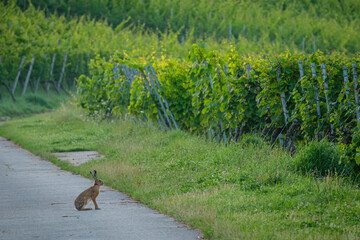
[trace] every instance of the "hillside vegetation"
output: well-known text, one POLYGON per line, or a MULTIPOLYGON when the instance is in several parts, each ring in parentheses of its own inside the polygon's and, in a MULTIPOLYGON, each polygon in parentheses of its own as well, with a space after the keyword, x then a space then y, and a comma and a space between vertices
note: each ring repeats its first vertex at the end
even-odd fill
MULTIPOLYGON (((220 41, 225 38, 229 39, 229 25, 233 26, 231 31, 232 39, 244 52, 254 52, 262 50, 268 51, 272 50, 279 51, 290 49, 303 49, 303 39, 306 51, 313 51, 317 49, 327 52, 336 50, 340 51, 353 52, 359 48, 360 2, 356 0, 308 0, 304 1, 278 0, 265 1, 261 0, 252 1, 248 0, 239 1, 231 0, 222 1, 212 0, 130 0, 119 0, 90 1, 86 0, 54 2, 50 0, 32 0, 34 6, 44 10, 49 14, 55 12, 68 18, 86 15, 98 20, 105 19, 114 27, 127 21, 126 26, 144 27, 145 30, 161 33, 174 32, 179 34, 178 38, 180 42, 182 37, 189 38, 188 34, 193 33, 196 39, 220 41), (255 46, 243 48, 244 42, 255 42, 255 46)), ((18 5, 25 10, 28 6, 27 1, 17 0, 18 5)))
POLYGON ((19 70, 23 71, 18 81, 22 87, 33 56, 35 59, 29 83, 34 93, 36 79, 40 78, 40 85, 45 89, 46 85, 53 84, 60 78, 63 60, 67 54, 66 70, 64 78, 69 87, 80 74, 88 74, 87 64, 97 55, 107 58, 118 52, 122 58, 133 61, 144 60, 151 61, 162 57, 182 59, 187 56, 193 43, 198 43, 210 50, 216 50, 221 53, 227 53, 234 49, 241 55, 264 57, 282 53, 286 50, 293 52, 303 51, 314 52, 319 49, 326 54, 336 51, 350 55, 356 55, 360 40, 359 17, 355 13, 359 8, 358 1, 212 1, 109 1, 22 1, 11 0, 0 3, 1 16, 0 23, 0 44, 7 47, 0 48, 0 94, 14 88, 13 94, 18 94, 14 81, 19 70), (50 75, 52 60, 54 60, 54 71, 50 75), (24 56, 24 64, 19 67, 24 56), (228 34, 231 23, 231 35, 228 34))
POLYGON ((54 14, 46 16, 45 12, 37 10, 32 6, 23 11, 15 5, 15 1, 11 1, 7 4, 0 3, 1 16, 0 21, 0 52, 0 97, 10 94, 16 96, 21 95, 21 89, 24 85, 27 74, 32 66, 29 82, 29 87, 35 94, 37 89, 47 89, 50 85, 52 90, 60 91, 59 78, 63 77, 62 86, 72 90, 74 86, 74 79, 81 74, 88 74, 88 63, 97 55, 108 57, 119 51, 124 57, 129 56, 136 58, 145 56, 149 58, 161 56, 164 52, 171 52, 175 54, 184 55, 190 42, 186 42, 183 47, 176 39, 176 35, 172 33, 162 35, 161 42, 156 34, 151 32, 143 33, 141 28, 133 29, 124 27, 125 22, 113 29, 104 21, 91 20, 86 17, 75 18, 68 21, 65 17, 58 17, 54 14), (62 75, 63 65, 65 71, 62 75), (30 64, 34 58, 34 64, 30 64), (67 61, 64 60, 67 55, 67 61))

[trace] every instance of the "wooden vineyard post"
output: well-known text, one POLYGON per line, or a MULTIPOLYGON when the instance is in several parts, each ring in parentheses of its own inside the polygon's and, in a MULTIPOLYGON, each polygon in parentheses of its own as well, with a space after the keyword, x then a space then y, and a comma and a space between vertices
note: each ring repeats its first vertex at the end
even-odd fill
POLYGON ((137 76, 140 76, 141 75, 139 71, 138 70, 134 68, 130 68, 129 71, 130 74, 131 72, 130 76, 131 74, 131 79, 129 79, 129 100, 131 96, 131 89, 133 89, 132 85, 135 80, 136 75, 137 76))
MULTIPOLYGON (((213 89, 213 83, 212 78, 210 74, 208 74, 209 81, 211 89, 213 89)), ((208 67, 208 64, 206 60, 205 62, 205 66, 208 67)))
MULTIPOLYGON (((304 76, 304 72, 302 60, 299 60, 298 64, 299 62, 299 67, 300 81, 304 76)), ((303 88, 302 89, 303 91, 303 88)))
POLYGON ((36 95, 37 93, 41 78, 41 76, 43 72, 44 67, 46 62, 47 56, 47 54, 45 54, 44 59, 44 61, 41 67, 39 75, 35 85, 35 89, 34 94, 36 95))
MULTIPOLYGON (((224 143, 225 143, 226 146, 227 143, 227 139, 225 131, 223 130, 223 126, 221 118, 220 121, 220 127, 224 143)), ((217 72, 219 79, 220 80, 221 80, 221 76, 220 69, 221 68, 217 67, 217 72)), ((228 90, 229 89, 229 85, 227 81, 228 90)))
POLYGON ((130 90, 132 89, 132 84, 135 79, 134 76, 140 75, 139 74, 139 73, 136 69, 132 68, 128 68, 126 65, 122 65, 122 68, 126 78, 128 81, 127 80, 129 87, 128 92, 129 98, 130 100, 131 94, 130 90))
POLYGON ((348 75, 347 70, 348 72, 346 65, 343 66, 343 71, 344 83, 346 90, 345 88, 346 94, 346 98, 348 99, 349 92, 348 81, 348 75))
MULTIPOLYGON (((280 96, 283 110, 284 118, 286 127, 288 124, 289 112, 288 114, 287 108, 285 92, 283 91, 282 91, 280 96)), ((278 82, 282 81, 281 80, 280 76, 281 72, 280 67, 278 67, 276 71, 276 77, 278 82)), ((279 133, 279 137, 280 147, 282 148, 284 145, 284 139, 281 132, 279 133)))
POLYGON ((127 79, 129 84, 131 85, 133 80, 134 80, 132 75, 131 74, 130 70, 126 65, 122 65, 122 68, 126 78, 127 79))
MULTIPOLYGON (((125 65, 121 65, 121 67, 127 80, 130 85, 130 89, 131 88, 134 77, 133 75, 139 75, 140 73, 133 69, 132 69, 125 65)), ((161 112, 157 105, 156 107, 158 112, 159 119, 158 117, 157 121, 160 127, 166 130, 168 130, 168 128, 165 122, 164 118, 161 113, 161 112)), ((146 89, 149 93, 149 94, 153 99, 153 94, 147 79, 144 73, 141 73, 144 80, 146 89)), ((147 120, 146 116, 145 119, 146 120, 147 120)))
POLYGON ((122 68, 127 80, 128 80, 129 88, 129 98, 131 95, 130 91, 132 88, 132 84, 135 79, 134 76, 140 75, 139 74, 139 73, 136 69, 132 68, 128 68, 126 65, 122 65, 122 68))
POLYGON ((230 22, 229 27, 229 41, 231 41, 232 33, 232 25, 230 22))
POLYGON ((161 92, 161 87, 160 82, 159 82, 156 74, 154 69, 153 68, 151 62, 148 67, 148 68, 151 72, 151 73, 154 78, 156 85, 160 92, 161 92))
POLYGON ((76 75, 77 76, 79 70, 80 58, 78 58, 77 63, 75 68, 75 76, 74 77, 72 89, 73 89, 74 92, 76 88, 76 77, 75 77, 76 75))
POLYGON ((358 76, 356 68, 357 70, 357 65, 355 64, 353 64, 353 75, 354 87, 355 99, 356 115, 357 123, 359 123, 360 121, 360 115, 359 102, 359 98, 358 81, 358 76))
MULTIPOLYGON (((282 91, 280 96, 281 98, 282 107, 285 121, 285 125, 288 125, 288 121, 289 115, 287 108, 285 92, 283 91, 282 91)), ((278 82, 282 81, 281 80, 280 76, 281 72, 280 67, 278 67, 276 71, 276 77, 278 82)))
MULTIPOLYGON (((129 68, 125 65, 121 65, 122 70, 129 85, 129 89, 128 89, 127 93, 129 96, 130 99, 130 91, 132 84, 132 83, 134 79, 133 75, 134 75, 131 70, 131 68, 129 68)), ((119 78, 120 66, 117 64, 113 69, 114 75, 114 79, 117 80, 119 78)), ((122 85, 121 91, 124 91, 124 87, 122 85)), ((129 103, 126 103, 126 105, 127 107, 129 103)))
MULTIPOLYGON (((166 107, 169 113, 171 119, 176 129, 178 130, 179 128, 173 115, 171 111, 167 101, 164 95, 163 98, 163 99, 166 107)), ((149 67, 154 78, 158 88, 161 93, 161 86, 159 82, 156 74, 150 62, 149 67)))
POLYGON ((246 69, 247 79, 250 80, 250 73, 252 69, 252 66, 250 65, 246 65, 246 69))
POLYGON ((21 62, 19 66, 17 75, 13 84, 13 86, 11 90, 11 93, 14 97, 15 92, 18 82, 21 72, 21 70, 25 60, 25 56, 23 56, 21 62))
MULTIPOLYGON (((222 120, 221 118, 219 122, 220 128, 220 130, 223 137, 223 140, 226 146, 227 142, 226 135, 224 131, 223 132, 223 127, 222 120)), ((214 86, 213 88, 213 83, 212 79, 211 74, 208 74, 208 76, 210 84, 211 89, 213 90, 214 86)), ((208 64, 205 60, 205 64, 207 68, 208 64)))
POLYGON ((55 63, 56 53, 54 53, 52 59, 51 65, 50 68, 51 66, 50 73, 51 78, 52 77, 54 65, 55 63))
POLYGON ((121 65, 121 67, 127 80, 130 81, 131 81, 131 79, 129 75, 128 74, 128 67, 125 65, 121 65))
POLYGON ((153 80, 147 67, 148 66, 144 66, 145 71, 147 74, 148 78, 150 82, 153 87, 154 92, 157 98, 161 108, 164 114, 166 120, 169 125, 171 130, 173 130, 173 127, 166 110, 162 101, 158 92, 155 84, 153 80))
MULTIPOLYGON (((233 135, 233 130, 230 125, 229 128, 229 141, 231 141, 235 136, 235 141, 239 140, 237 138, 238 134, 237 134, 239 131, 239 127, 235 128, 235 132, 236 132, 234 136, 233 135)), ((229 70, 227 65, 225 63, 224 65, 224 69, 226 80, 230 79, 229 78, 229 70)), ((228 85, 228 89, 230 92, 230 86, 229 81, 226 81, 226 84, 228 85)), ((226 135, 225 136, 226 138, 226 135)))
MULTIPOLYGON (((320 105, 319 98, 318 89, 319 88, 315 87, 315 91, 316 105, 317 112, 318 118, 318 123, 320 124, 321 113, 320 110, 320 105)), ((316 78, 317 78, 315 67, 315 63, 311 63, 311 67, 312 75, 313 78, 316 82, 316 86, 317 84, 316 78)))
POLYGON ((131 76, 131 80, 129 82, 129 88, 130 86, 129 90, 133 89, 132 88, 132 84, 135 80, 135 76, 139 76, 140 74, 140 72, 136 69, 134 68, 130 68, 131 76))
MULTIPOLYGON (((53 70, 55 62, 56 54, 57 53, 54 53, 52 59, 50 73, 49 79, 50 78, 47 82, 45 86, 47 94, 47 95, 50 93, 48 93, 50 85, 49 84, 49 80, 50 81, 53 82, 53 70)), ((59 95, 59 92, 57 88, 55 86, 55 89, 59 95)))
MULTIPOLYGON (((327 108, 329 121, 330 122, 330 108, 329 100, 327 95, 328 91, 328 85, 326 81, 327 78, 326 67, 324 63, 321 64, 321 65, 323 77, 323 80, 325 92, 325 96, 327 108)), ((333 125, 330 123, 330 126, 331 134, 335 133, 334 132, 333 125)))
POLYGON ((35 59, 35 54, 32 58, 28 72, 25 82, 21 96, 23 97, 25 94, 30 78, 33 67, 33 66, 35 59))
MULTIPOLYGON (((250 84, 251 71, 254 69, 252 69, 252 65, 248 64, 246 66, 246 70, 247 78, 250 84)), ((241 128, 239 135, 240 133, 239 137, 244 134, 244 130, 242 129, 241 128)), ((245 128, 245 126, 242 126, 242 128, 245 128)))
MULTIPOLYGON (((226 79, 228 80, 229 76, 228 75, 228 68, 226 64, 224 66, 224 71, 226 79)), ((230 142, 233 138, 232 129, 230 125, 229 127, 229 140, 230 142)), ((230 90, 230 85, 228 81, 226 81, 228 88, 229 92, 230 90)), ((221 72, 219 70, 218 68, 218 72, 221 72)), ((217 73, 219 74, 221 73, 217 73)), ((225 136, 226 138, 226 135, 225 136)))
POLYGON ((300 78, 301 80, 304 76, 304 72, 303 67, 302 60, 299 60, 299 66, 300 78))
MULTIPOLYGON (((210 73, 208 76, 211 89, 213 89, 213 85, 211 75, 210 77, 210 73)), ((212 129, 209 130, 212 138, 214 137, 214 133, 212 129)), ((207 60, 206 62, 205 60, 205 65, 202 65, 203 69, 206 65, 207 68, 208 66, 207 60)))
POLYGON ((115 65, 112 69, 112 70, 114 74, 114 80, 117 80, 118 78, 118 74, 119 76, 118 71, 119 73, 118 65, 115 65))
MULTIPOLYGON (((161 126, 163 126, 165 130, 168 130, 168 126, 167 126, 160 110, 158 107, 159 106, 156 106, 160 120, 161 120, 162 125, 160 123, 160 127, 161 126)), ((150 94, 150 96, 154 97, 153 96, 153 93, 150 86, 145 74, 142 71, 142 75, 144 79, 145 84, 150 94)))
MULTIPOLYGON (((228 78, 228 69, 227 65, 224 65, 224 70, 226 78, 227 80, 228 78)), ((228 81, 226 82, 228 86, 228 90, 230 90, 230 85, 228 81)))
MULTIPOLYGON (((59 93, 60 91, 61 85, 65 70, 65 69, 67 58, 68 53, 66 51, 64 55, 64 59, 63 61, 61 73, 58 81, 56 87, 58 90, 59 93)), ((66 92, 64 88, 63 90, 66 92)))
POLYGON ((137 69, 133 68, 130 69, 130 70, 132 74, 132 79, 129 83, 131 88, 132 88, 132 84, 135 79, 134 80, 134 76, 136 76, 140 75, 139 71, 137 69))
POLYGON ((232 31, 232 26, 230 22, 229 27, 229 41, 231 41, 232 31))

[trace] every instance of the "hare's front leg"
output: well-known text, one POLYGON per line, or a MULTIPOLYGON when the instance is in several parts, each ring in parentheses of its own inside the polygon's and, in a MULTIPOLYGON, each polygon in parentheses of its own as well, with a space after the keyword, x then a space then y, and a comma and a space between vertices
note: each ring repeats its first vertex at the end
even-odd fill
POLYGON ((97 198, 93 198, 92 200, 95 206, 95 210, 100 210, 100 209, 97 204, 96 199, 97 198))

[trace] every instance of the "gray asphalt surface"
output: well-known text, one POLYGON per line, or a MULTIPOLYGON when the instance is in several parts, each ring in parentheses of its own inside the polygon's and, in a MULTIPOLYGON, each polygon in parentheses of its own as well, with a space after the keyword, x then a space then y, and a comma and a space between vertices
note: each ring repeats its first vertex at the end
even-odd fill
MULTIPOLYGON (((75 210, 73 202, 79 193, 92 185, 93 181, 62 170, 48 161, 43 160, 5 139, 0 137, 0 175, 1 179, 0 190, 0 239, 97 239, 156 240, 174 240, 199 239, 202 235, 196 230, 191 229, 169 217, 148 208, 127 196, 108 187, 102 186, 97 202, 101 210, 81 211, 75 210)), ((94 208, 92 203, 87 205, 94 208)))

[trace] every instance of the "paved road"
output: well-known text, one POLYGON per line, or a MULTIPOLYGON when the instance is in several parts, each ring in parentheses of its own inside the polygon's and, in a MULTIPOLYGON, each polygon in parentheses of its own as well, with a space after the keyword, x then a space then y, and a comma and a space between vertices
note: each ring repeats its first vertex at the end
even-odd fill
POLYGON ((50 162, 43 160, 5 139, 0 137, 0 239, 90 239, 159 240, 163 239, 174 240, 198 239, 201 234, 168 217, 146 207, 136 202, 129 197, 108 187, 102 187, 102 191, 96 200, 101 210, 84 211, 80 212, 74 209, 73 201, 79 193, 93 184, 91 180, 61 170, 50 162))

